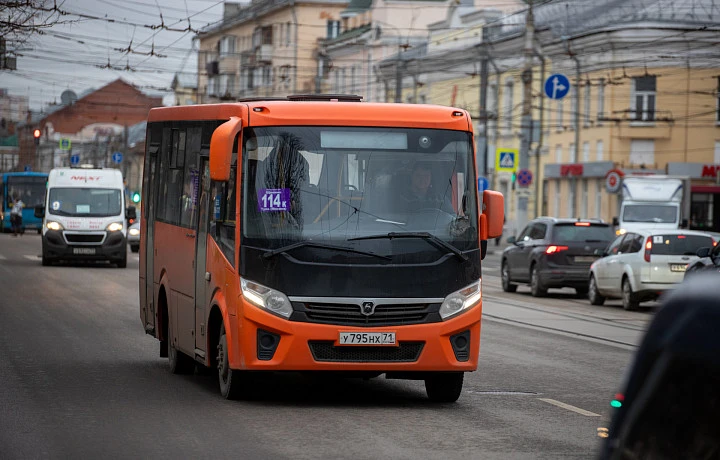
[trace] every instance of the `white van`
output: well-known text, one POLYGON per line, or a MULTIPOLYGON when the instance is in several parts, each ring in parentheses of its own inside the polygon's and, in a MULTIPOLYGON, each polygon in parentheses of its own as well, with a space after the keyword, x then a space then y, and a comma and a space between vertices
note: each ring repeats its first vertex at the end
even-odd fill
POLYGON ((123 269, 127 264, 127 219, 135 219, 135 209, 132 205, 126 209, 124 186, 121 171, 114 169, 61 168, 52 170, 49 174, 47 188, 45 207, 36 209, 36 215, 43 218, 42 243, 42 265, 50 265, 53 261, 82 259, 97 260, 108 260, 123 269))

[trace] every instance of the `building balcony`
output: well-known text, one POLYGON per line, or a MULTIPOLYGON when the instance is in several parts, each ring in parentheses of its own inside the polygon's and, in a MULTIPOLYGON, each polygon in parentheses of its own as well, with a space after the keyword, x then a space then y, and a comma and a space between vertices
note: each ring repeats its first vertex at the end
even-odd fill
POLYGON ((256 48, 255 58, 256 62, 261 63, 271 63, 273 55, 273 46, 268 44, 263 44, 256 48))

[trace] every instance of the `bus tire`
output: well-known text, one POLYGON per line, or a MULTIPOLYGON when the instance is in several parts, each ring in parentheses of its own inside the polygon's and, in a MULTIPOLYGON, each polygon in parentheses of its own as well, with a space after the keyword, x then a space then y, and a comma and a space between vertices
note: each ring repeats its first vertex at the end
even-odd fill
POLYGON ((171 373, 180 375, 193 373, 195 369, 195 363, 193 359, 176 349, 174 345, 169 340, 168 345, 168 361, 171 373))
POLYGON ((228 349, 227 339, 224 324, 224 322, 221 322, 217 348, 217 372, 220 391, 221 395, 226 399, 231 400, 235 400, 245 396, 243 393, 247 392, 248 388, 247 376, 242 375, 242 371, 230 369, 227 351, 228 349))
POLYGON ((453 372, 449 373, 440 373, 431 376, 425 379, 425 387, 428 398, 433 402, 444 403, 448 403, 457 401, 462 391, 463 382, 464 376, 464 372, 453 372))

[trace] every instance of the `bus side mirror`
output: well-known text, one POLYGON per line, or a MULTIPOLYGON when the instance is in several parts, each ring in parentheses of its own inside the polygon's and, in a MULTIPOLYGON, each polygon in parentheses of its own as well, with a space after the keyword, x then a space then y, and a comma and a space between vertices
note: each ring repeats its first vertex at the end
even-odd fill
POLYGON ((504 214, 504 197, 500 192, 488 190, 484 190, 482 200, 482 213, 480 216, 480 240, 482 241, 499 237, 503 234, 504 214))
POLYGON ((242 128, 242 119, 238 117, 231 117, 228 121, 216 128, 212 135, 210 145, 210 176, 213 181, 223 182, 227 182, 230 177, 232 154, 235 139, 242 128))
POLYGON ((42 219, 45 215, 45 207, 43 206, 36 206, 34 209, 34 217, 42 219))
POLYGON ((131 205, 127 207, 126 212, 126 219, 129 220, 135 221, 137 217, 136 211, 136 207, 131 205))

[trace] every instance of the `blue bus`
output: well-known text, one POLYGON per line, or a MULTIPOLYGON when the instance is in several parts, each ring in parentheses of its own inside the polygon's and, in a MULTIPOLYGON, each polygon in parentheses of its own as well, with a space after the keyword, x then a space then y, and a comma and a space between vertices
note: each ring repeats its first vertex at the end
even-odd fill
POLYGON ((34 208, 37 206, 44 206, 44 203, 48 173, 30 172, 9 172, 0 174, 0 216, 3 232, 11 230, 10 212, 12 208, 14 199, 18 198, 22 200, 25 206, 23 213, 23 225, 25 229, 35 229, 40 233, 42 229, 42 219, 34 216, 34 208))

